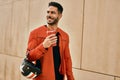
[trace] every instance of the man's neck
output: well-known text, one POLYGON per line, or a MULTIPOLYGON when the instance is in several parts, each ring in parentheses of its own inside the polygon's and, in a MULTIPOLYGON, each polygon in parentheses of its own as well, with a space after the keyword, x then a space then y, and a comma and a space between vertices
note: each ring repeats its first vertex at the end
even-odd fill
POLYGON ((48 29, 52 30, 56 30, 57 29, 57 25, 47 25, 48 29))

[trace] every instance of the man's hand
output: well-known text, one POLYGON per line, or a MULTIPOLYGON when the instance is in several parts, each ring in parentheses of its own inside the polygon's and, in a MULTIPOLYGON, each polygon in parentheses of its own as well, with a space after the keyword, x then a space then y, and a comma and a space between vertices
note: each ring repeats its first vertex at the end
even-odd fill
POLYGON ((44 48, 48 48, 54 44, 56 44, 57 40, 57 36, 54 34, 50 34, 52 35, 47 36, 43 42, 43 44, 44 48))

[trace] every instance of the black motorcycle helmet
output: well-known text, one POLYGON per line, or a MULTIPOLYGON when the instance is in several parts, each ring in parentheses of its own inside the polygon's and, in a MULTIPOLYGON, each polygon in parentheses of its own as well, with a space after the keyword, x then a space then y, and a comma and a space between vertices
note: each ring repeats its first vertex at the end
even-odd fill
POLYGON ((25 58, 20 66, 20 70, 23 76, 24 76, 28 78, 32 79, 36 77, 41 73, 40 66, 40 60, 37 60, 36 63, 31 62, 26 59, 28 58, 25 58))

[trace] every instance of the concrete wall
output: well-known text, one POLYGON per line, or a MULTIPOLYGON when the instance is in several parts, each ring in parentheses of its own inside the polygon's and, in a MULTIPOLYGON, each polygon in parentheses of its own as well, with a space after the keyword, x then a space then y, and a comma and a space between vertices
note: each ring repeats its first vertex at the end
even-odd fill
MULTIPOLYGON (((62 19, 60 21, 59 26, 63 29, 69 34, 70 38, 70 46, 73 65, 73 70, 75 78, 75 80, 120 80, 120 34, 120 1, 118 0, 53 0, 59 2, 64 6, 64 10, 62 19)), ((28 80, 22 76, 19 71, 19 66, 25 54, 29 32, 33 29, 41 25, 46 24, 46 20, 45 16, 48 3, 48 2, 52 0, 0 0, 0 80, 28 80)))

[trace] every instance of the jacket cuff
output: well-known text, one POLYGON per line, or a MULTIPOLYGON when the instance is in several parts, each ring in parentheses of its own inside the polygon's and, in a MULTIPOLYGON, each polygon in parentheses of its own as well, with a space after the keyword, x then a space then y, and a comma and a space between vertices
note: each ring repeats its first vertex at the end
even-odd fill
POLYGON ((43 44, 40 44, 38 48, 41 52, 46 53, 47 53, 48 49, 44 48, 43 44))

